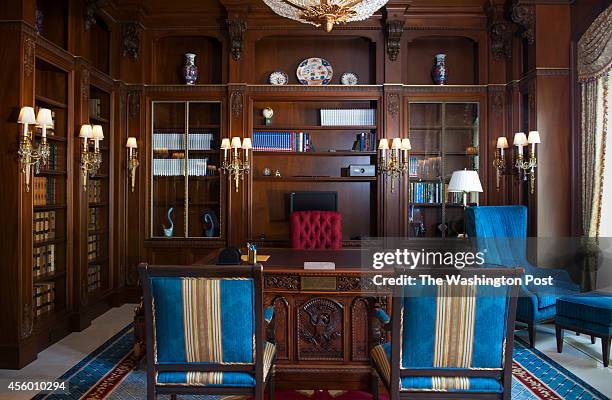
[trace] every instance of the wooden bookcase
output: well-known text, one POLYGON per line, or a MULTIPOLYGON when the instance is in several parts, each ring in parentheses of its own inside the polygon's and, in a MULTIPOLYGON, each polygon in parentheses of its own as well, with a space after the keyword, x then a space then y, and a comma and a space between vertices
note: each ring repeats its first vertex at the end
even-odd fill
POLYGON ((380 123, 379 117, 380 100, 367 91, 356 97, 344 97, 330 89, 326 96, 299 93, 303 88, 296 87, 296 93, 289 98, 272 94, 258 94, 253 98, 250 116, 250 130, 254 146, 250 190, 251 211, 249 227, 249 240, 265 245, 287 245, 290 235, 289 212, 289 197, 291 192, 308 191, 332 191, 338 193, 338 209, 343 219, 343 242, 346 247, 360 238, 378 235, 378 176, 348 176, 349 165, 376 165, 376 147, 380 123), (322 122, 321 110, 355 110, 353 115, 369 113, 367 122, 358 118, 322 122), (283 135, 294 143, 290 151, 266 148, 266 142, 283 135), (274 114, 271 124, 266 125, 261 111, 267 107, 273 108, 274 114), (300 136, 308 139, 308 148, 298 146, 300 136), (367 138, 362 147, 357 140, 362 137, 367 138), (263 149, 258 141, 263 141, 263 149))
MULTIPOLYGON (((448 193, 448 184, 453 171, 464 169, 480 170, 480 124, 479 103, 466 101, 446 101, 440 99, 435 101, 426 100, 408 101, 408 132, 412 145, 409 173, 408 204, 408 236, 445 237, 452 237, 464 232, 463 219, 462 198, 459 193, 448 193)), ((468 202, 478 202, 478 195, 474 192, 468 202)))
MULTIPOLYGON (((68 135, 69 73, 37 57, 35 68, 35 108, 49 108, 53 112, 54 128, 46 133, 51 152, 49 162, 35 169, 32 185, 33 206, 32 219, 33 234, 32 269, 33 284, 32 289, 35 329, 53 321, 55 316, 67 314, 67 300, 69 296, 69 285, 71 272, 68 267, 67 243, 69 239, 68 204, 67 200, 68 190, 67 161, 68 147, 68 135)), ((35 138, 37 143, 41 140, 38 129, 35 138)))

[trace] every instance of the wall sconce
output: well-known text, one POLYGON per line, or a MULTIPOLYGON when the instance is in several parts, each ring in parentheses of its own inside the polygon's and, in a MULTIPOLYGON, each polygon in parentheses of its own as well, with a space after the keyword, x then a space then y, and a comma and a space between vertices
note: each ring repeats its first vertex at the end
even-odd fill
POLYGON ((395 182, 404 176, 408 169, 409 159, 408 153, 411 149, 410 139, 393 138, 390 149, 389 147, 389 140, 384 138, 380 140, 378 148, 380 155, 378 166, 378 172, 391 180, 391 193, 395 192, 395 182))
POLYGON ((504 150, 509 147, 508 142, 506 137, 498 137, 497 142, 495 156, 493 162, 493 166, 496 171, 496 190, 500 191, 501 176, 505 173, 506 169, 506 162, 504 154, 504 150))
POLYGON ((536 178, 535 174, 535 170, 537 167, 536 148, 536 144, 541 143, 540 136, 538 131, 530 131, 527 138, 524 132, 519 132, 515 134, 513 144, 518 147, 515 165, 516 169, 517 167, 519 179, 527 180, 527 176, 529 176, 530 193, 534 195, 536 178), (529 146, 529 160, 524 162, 523 147, 529 146))
POLYGON ((25 190, 29 193, 32 168, 34 166, 39 173, 41 164, 46 165, 50 156, 50 147, 47 142, 47 128, 53 128, 53 122, 51 110, 44 108, 39 109, 38 114, 35 119, 35 113, 32 107, 25 106, 21 108, 17 122, 23 125, 23 130, 20 139, 18 151, 19 163, 21 171, 24 175, 25 190), (28 125, 34 125, 42 129, 41 136, 41 141, 37 147, 33 147, 34 139, 34 130, 30 132, 28 125))
POLYGON ((231 140, 227 138, 222 139, 221 148, 223 151, 223 162, 220 171, 228 175, 228 180, 234 180, 235 184, 235 191, 238 192, 239 182, 244 179, 244 175, 249 173, 250 168, 249 159, 249 151, 252 151, 252 143, 250 138, 244 138, 241 143, 240 137, 233 137, 231 140), (239 149, 243 149, 242 156, 240 154, 239 149), (228 160, 228 150, 230 153, 230 160, 228 160))
POLYGON ((88 175, 94 176, 100 168, 102 162, 102 158, 99 147, 100 146, 100 142, 104 137, 103 130, 101 125, 93 125, 85 124, 81 126, 79 135, 83 140, 83 145, 81 153, 81 167, 83 191, 87 191, 87 179, 88 175), (90 140, 94 145, 93 153, 90 149, 90 140))
POLYGON ((139 166, 137 146, 137 142, 135 137, 128 137, 127 140, 126 147, 128 152, 127 167, 128 171, 131 181, 131 191, 134 192, 135 186, 136 169, 139 166))

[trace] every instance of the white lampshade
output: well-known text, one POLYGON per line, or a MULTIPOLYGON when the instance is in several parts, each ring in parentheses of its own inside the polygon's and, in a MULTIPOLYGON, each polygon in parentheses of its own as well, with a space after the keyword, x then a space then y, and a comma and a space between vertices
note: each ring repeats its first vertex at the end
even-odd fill
POLYGON ((36 123, 35 112, 33 107, 30 107, 26 106, 21 108, 17 122, 23 124, 34 124, 36 123))
POLYGON ((401 146, 402 150, 410 150, 412 149, 410 139, 406 138, 405 137, 402 141, 401 146))
POLYGON ((137 148, 137 142, 135 137, 129 137, 127 138, 126 147, 129 148, 137 148))
POLYGON ((221 149, 225 150, 230 149, 230 139, 228 138, 223 138, 221 144, 221 149))
POLYGON ((389 144, 388 139, 384 138, 382 139, 380 139, 378 149, 381 150, 388 150, 389 148, 389 144))
POLYGON ((36 119, 36 123, 38 127, 51 127, 53 126, 53 122, 52 113, 50 109, 44 108, 40 108, 36 119))
POLYGON ((231 141, 231 148, 241 148, 241 139, 238 137, 233 137, 231 141))
POLYGON ((527 143, 532 144, 541 143, 540 136, 538 131, 530 131, 528 135, 527 143))
POLYGON ((244 138, 242 142, 242 149, 247 150, 252 149, 252 143, 251 138, 244 138))
POLYGON ((506 137, 498 137, 497 142, 497 146, 495 146, 499 149, 504 149, 509 147, 508 142, 506 137))
POLYGON ((401 138, 394 138, 392 142, 391 149, 400 149, 402 144, 402 142, 401 138))
POLYGON ((81 126, 79 134, 79 137, 84 138, 88 138, 86 139, 92 138, 92 126, 88 124, 85 124, 81 126))
POLYGON ((448 192, 483 192, 482 186, 477 171, 471 170, 459 170, 453 172, 448 188, 448 192))
POLYGON ((513 144, 516 146, 523 146, 527 145, 527 140, 526 136, 524 132, 517 132, 514 137, 513 144))
POLYGON ((104 139, 103 129, 101 125, 94 125, 92 129, 92 138, 95 139, 101 140, 104 139))

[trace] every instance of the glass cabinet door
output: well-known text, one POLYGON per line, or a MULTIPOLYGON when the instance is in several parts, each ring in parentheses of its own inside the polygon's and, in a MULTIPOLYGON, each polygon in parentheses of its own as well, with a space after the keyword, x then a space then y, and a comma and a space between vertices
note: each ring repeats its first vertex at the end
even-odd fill
POLYGON ((221 238, 221 183, 218 172, 219 158, 221 107, 219 102, 161 102, 153 102, 152 111, 152 163, 151 236, 157 238, 221 238))
MULTIPOLYGON (((460 193, 449 193, 447 189, 453 171, 464 169, 479 170, 479 104, 475 102, 410 102, 408 116, 409 135, 412 145, 409 167, 408 236, 415 237, 423 236, 430 237, 452 237, 463 232, 462 200, 460 193)), ((473 193, 468 202, 478 202, 478 193, 473 193)))

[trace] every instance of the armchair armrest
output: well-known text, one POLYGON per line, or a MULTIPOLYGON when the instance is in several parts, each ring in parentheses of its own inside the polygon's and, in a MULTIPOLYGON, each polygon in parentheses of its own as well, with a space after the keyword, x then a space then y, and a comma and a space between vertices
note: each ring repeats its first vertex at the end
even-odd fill
POLYGON ((274 317, 274 307, 272 304, 264 309, 263 314, 265 322, 269 324, 273 319, 274 317))
POLYGON ((275 334, 274 308, 273 304, 263 309, 263 315, 265 324, 266 334, 266 340, 271 343, 276 343, 275 334))
POLYGON ((386 311, 381 308, 376 308, 374 311, 374 315, 383 325, 387 325, 391 320, 390 316, 386 313, 386 311))

